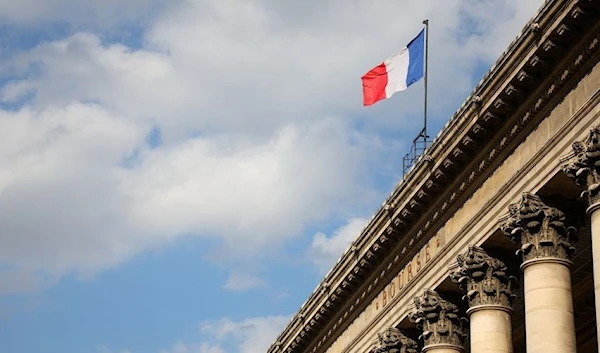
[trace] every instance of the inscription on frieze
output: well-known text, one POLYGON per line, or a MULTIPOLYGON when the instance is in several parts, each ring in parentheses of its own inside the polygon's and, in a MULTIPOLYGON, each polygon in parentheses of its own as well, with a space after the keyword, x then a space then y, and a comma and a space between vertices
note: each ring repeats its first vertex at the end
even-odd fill
POLYGON ((377 311, 386 306, 395 295, 407 285, 437 253, 441 245, 439 236, 435 236, 409 261, 405 267, 401 269, 397 276, 393 278, 390 282, 381 292, 374 301, 375 309, 377 311))
POLYGON ((415 279, 415 278, 434 257, 439 251, 444 243, 443 237, 438 234, 431 239, 399 272, 367 306, 361 313, 357 319, 348 327, 348 331, 343 335, 345 341, 349 341, 365 328, 372 319, 384 308, 390 304, 395 297, 415 279))

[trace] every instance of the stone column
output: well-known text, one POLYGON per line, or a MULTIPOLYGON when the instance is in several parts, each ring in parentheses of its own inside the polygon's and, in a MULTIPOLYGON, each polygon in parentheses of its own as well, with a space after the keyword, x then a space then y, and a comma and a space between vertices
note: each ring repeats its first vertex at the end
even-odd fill
POLYGON ((368 353, 418 353, 418 343, 414 340, 407 337, 397 328, 391 327, 379 333, 376 338, 372 341, 371 347, 368 353))
POLYGON ((470 246, 467 252, 458 256, 457 263, 450 267, 450 277, 454 282, 459 284, 466 294, 463 298, 468 301, 469 308, 467 312, 469 316, 471 353, 513 353, 511 317, 512 303, 517 296, 512 293, 517 284, 517 278, 508 274, 506 265, 501 261, 491 257, 480 247, 470 246))
POLYGON ((595 297, 597 332, 600 346, 600 126, 591 129, 586 140, 582 141, 577 141, 572 144, 572 152, 561 159, 562 167, 563 172, 569 177, 574 180, 577 185, 586 188, 581 196, 586 198, 588 202, 588 207, 587 212, 590 217, 592 245, 593 267, 595 297))
POLYGON ((570 244, 575 240, 573 227, 566 227, 564 213, 555 208, 546 206, 538 196, 528 193, 524 193, 520 202, 509 206, 509 214, 503 221, 501 227, 504 233, 511 237, 512 241, 520 245, 517 254, 522 256, 523 261, 521 268, 524 273, 524 292, 527 353, 576 353, 576 341, 570 271, 570 259, 576 249, 570 244))
POLYGON ((414 299, 415 305, 415 309, 409 314, 409 319, 416 324, 417 328, 422 331, 421 336, 424 342, 424 346, 421 352, 436 353, 462 353, 464 350, 464 344, 467 337, 466 331, 467 319, 460 316, 458 307, 455 305, 441 298, 438 293, 432 290, 426 290, 423 295, 414 299))

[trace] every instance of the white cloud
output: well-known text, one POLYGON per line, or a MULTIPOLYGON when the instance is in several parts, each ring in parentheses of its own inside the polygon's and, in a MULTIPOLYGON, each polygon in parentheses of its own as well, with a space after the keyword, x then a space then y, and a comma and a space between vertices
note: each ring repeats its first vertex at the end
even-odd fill
POLYGON ((313 237, 309 255, 314 265, 323 273, 330 269, 335 262, 348 248, 354 239, 356 239, 362 230, 367 225, 368 220, 363 218, 351 218, 339 228, 333 231, 333 234, 329 237, 325 234, 321 232, 316 233, 313 237))
MULTIPOLYGON (((248 318, 237 321, 227 318, 211 321, 206 321, 200 324, 200 342, 192 344, 180 341, 176 342, 171 348, 158 351, 163 353, 264 353, 273 342, 279 333, 289 321, 289 317, 281 316, 265 316, 248 318)), ((118 351, 112 350, 105 346, 100 346, 97 353, 132 353, 128 350, 122 350, 118 351)))
MULTIPOLYGON (((17 60, 21 65, 42 62, 41 74, 10 90, 36 90, 38 106, 76 100, 94 100, 115 108, 132 118, 150 118, 159 122, 168 137, 182 131, 233 131, 263 135, 277 129, 283 121, 314 120, 332 112, 347 112, 361 109, 360 76, 414 36, 421 25, 415 18, 429 17, 431 21, 431 71, 432 109, 439 112, 454 108, 472 87, 471 77, 474 64, 495 59, 541 2, 537 0, 521 1, 512 0, 475 2, 471 0, 417 1, 384 1, 375 6, 369 1, 356 1, 341 7, 336 0, 320 2, 302 2, 302 7, 269 0, 233 0, 213 1, 187 0, 172 6, 158 17, 145 34, 146 49, 133 51, 121 45, 102 45, 94 35, 78 34, 61 41, 40 46, 17 60), (451 82, 453 90, 446 89, 451 82)), ((402 111, 388 112, 374 120, 386 120, 388 124, 400 124, 401 118, 422 109, 418 104, 406 104, 420 98, 421 93, 413 90, 395 98, 402 111)))
POLYGON ((254 288, 262 287, 266 285, 266 281, 254 275, 246 273, 232 272, 224 286, 224 288, 229 290, 236 291, 241 291, 254 288))
POLYGON ((461 9, 461 13, 467 24, 462 27, 464 31, 472 30, 472 34, 468 36, 464 43, 468 55, 477 57, 484 62, 494 61, 505 50, 507 46, 515 37, 518 32, 536 12, 541 6, 544 1, 530 0, 505 0, 501 1, 491 0, 464 0, 464 5, 461 9), (507 30, 509 28, 514 30, 507 30))
MULTIPOLYGON (((0 111, 0 264, 11 268, 0 277, 4 291, 35 287, 9 280, 19 274, 57 278, 66 273, 91 275, 185 235, 220 238, 227 250, 221 258, 231 262, 247 261, 277 247, 315 222, 373 209, 374 192, 371 184, 378 170, 389 168, 389 161, 379 161, 380 155, 398 154, 396 141, 379 141, 372 129, 383 126, 396 128, 411 125, 410 114, 420 111, 418 90, 408 91, 368 111, 361 108, 360 76, 416 34, 422 18, 431 18, 431 91, 433 112, 453 110, 472 87, 471 77, 474 64, 496 58, 542 1, 417 0, 372 2, 355 0, 340 5, 339 0, 292 2, 269 0, 177 1, 164 8, 161 0, 144 3, 134 0, 125 3, 118 21, 139 20, 129 7, 143 14, 147 26, 142 50, 102 42, 96 34, 76 33, 58 41, 45 43, 0 63, 0 73, 18 75, 21 79, 9 81, 0 91, 0 101, 14 105, 26 100, 23 108, 0 111), (152 149, 144 140, 154 125, 161 130, 162 145, 152 149), (358 114, 365 126, 360 132, 352 128, 358 114)), ((62 0, 54 7, 36 0, 27 0, 31 6, 16 7, 17 2, 2 2, 0 10, 9 21, 68 20, 82 11, 98 9, 98 18, 84 19, 109 28, 107 20, 121 2, 77 2, 62 0)), ((315 263, 322 267, 348 240, 342 231, 330 239, 318 234, 314 239, 315 263)), ((231 288, 252 287, 258 278, 243 285, 234 273, 227 284, 231 288)), ((409 141, 413 136, 397 136, 409 141)))
POLYGON ((234 321, 228 318, 223 318, 219 320, 203 322, 200 326, 200 334, 203 339, 200 344, 190 344, 179 341, 169 349, 160 351, 160 353, 258 353, 264 353, 273 342, 279 333, 289 321, 289 317, 281 316, 265 316, 248 318, 238 321, 234 321))
POLYGON ((235 352, 240 353, 264 353, 273 342, 284 327, 289 322, 289 317, 281 316, 267 316, 250 318, 239 321, 233 321, 227 318, 211 322, 204 322, 201 326, 201 333, 212 338, 212 340, 221 344, 225 342, 232 342, 235 346, 235 352))
POLYGON ((119 25, 124 25, 132 23, 141 25, 147 23, 156 17, 161 10, 165 8, 167 4, 178 4, 180 0, 86 0, 85 2, 77 0, 2 0, 0 4, 0 23, 16 24, 22 26, 33 26, 43 24, 52 24, 60 22, 75 26, 84 26, 107 30, 119 25))
MULTIPOLYGON (((189 139, 168 147, 153 150, 143 147, 144 130, 97 106, 74 104, 64 109, 29 110, 0 114, 1 137, 0 170, 0 215, 1 233, 0 262, 28 271, 44 270, 56 275, 72 272, 88 275, 121 262, 140 251, 162 245, 178 235, 191 234, 218 237, 226 243, 229 257, 239 259, 250 257, 269 243, 273 249, 283 240, 298 233, 307 222, 324 218, 337 211, 335 205, 349 201, 352 191, 361 188, 360 166, 365 160, 361 145, 347 146, 347 140, 353 133, 338 120, 327 120, 309 126, 287 125, 268 140, 257 144, 222 137, 189 139), (124 163, 137 149, 137 158, 132 167, 124 163)), ((231 282, 228 286, 240 288, 240 283, 231 282)))

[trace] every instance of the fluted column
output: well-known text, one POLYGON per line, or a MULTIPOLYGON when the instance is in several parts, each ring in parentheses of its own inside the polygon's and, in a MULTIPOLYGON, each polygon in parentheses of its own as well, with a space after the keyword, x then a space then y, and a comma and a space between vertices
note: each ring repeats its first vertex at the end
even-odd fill
POLYGON ((422 352, 435 353, 462 353, 464 350, 464 344, 467 337, 466 330, 468 320, 460 315, 458 307, 440 297, 438 293, 432 290, 426 290, 421 296, 414 299, 415 305, 415 309, 409 314, 409 319, 416 324, 417 328, 422 332, 421 336, 424 342, 424 346, 422 352))
POLYGON ((491 257, 480 247, 470 246, 467 252, 458 256, 456 265, 451 266, 450 278, 461 286, 466 293, 464 297, 469 303, 468 313, 470 324, 470 335, 471 353, 513 353, 511 317, 512 303, 516 297, 513 293, 517 283, 517 278, 508 274, 506 265, 501 261, 491 257))
POLYGON ((517 253, 522 256, 523 262, 521 268, 524 274, 524 292, 527 353, 576 353, 576 345, 570 267, 571 263, 570 259, 576 249, 570 244, 575 241, 573 227, 566 227, 564 213, 555 208, 546 206, 538 196, 528 193, 524 193, 520 202, 509 206, 509 215, 503 222, 501 228, 520 248, 517 253))
POLYGON ((593 267, 596 313, 597 335, 600 344, 600 126, 591 129, 586 140, 582 141, 577 141, 572 144, 572 152, 561 160, 563 172, 569 177, 574 180, 576 184, 585 188, 581 196, 585 197, 588 202, 587 212, 590 217, 592 245, 593 267))
POLYGON ((376 338, 372 341, 371 347, 368 353, 418 353, 418 343, 414 340, 407 337, 398 329, 393 327, 390 327, 379 333, 376 338))

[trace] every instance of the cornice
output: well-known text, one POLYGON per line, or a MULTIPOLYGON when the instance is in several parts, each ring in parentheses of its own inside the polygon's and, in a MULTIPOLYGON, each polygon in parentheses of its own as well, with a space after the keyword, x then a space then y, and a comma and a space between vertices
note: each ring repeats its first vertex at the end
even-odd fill
POLYGON ((268 351, 274 353, 316 352, 363 306, 381 282, 424 238, 457 206, 457 202, 482 174, 488 173, 491 165, 496 164, 510 143, 540 112, 556 94, 586 62, 597 49, 599 37, 590 38, 590 28, 598 20, 600 0, 556 0, 546 2, 538 14, 531 20, 438 135, 429 149, 427 158, 421 158, 395 189, 358 237, 314 291, 268 351), (571 62, 562 64, 575 48, 583 43, 587 43, 571 62), (520 117, 511 125, 506 125, 516 114, 520 117), (374 274, 375 268, 382 273, 374 274), (478 157, 477 163, 470 162, 478 157), (398 252, 392 253, 399 245, 398 252))

